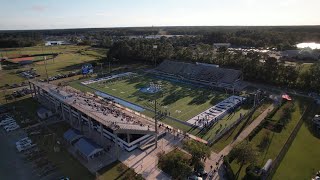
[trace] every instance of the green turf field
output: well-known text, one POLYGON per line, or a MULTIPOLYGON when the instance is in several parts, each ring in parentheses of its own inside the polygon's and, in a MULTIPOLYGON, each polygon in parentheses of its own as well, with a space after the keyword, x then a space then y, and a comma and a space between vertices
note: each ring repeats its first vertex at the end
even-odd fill
POLYGON ((132 78, 128 78, 121 80, 117 80, 114 82, 98 83, 90 84, 89 86, 111 95, 139 105, 148 108, 152 109, 154 105, 151 100, 158 98, 157 103, 159 106, 160 111, 170 113, 170 116, 180 120, 186 121, 193 117, 226 98, 228 95, 223 93, 210 90, 180 83, 173 83, 165 80, 161 80, 151 76, 147 75, 140 76, 132 78), (162 85, 161 91, 153 94, 141 92, 139 88, 144 88, 149 86, 151 81, 162 85))

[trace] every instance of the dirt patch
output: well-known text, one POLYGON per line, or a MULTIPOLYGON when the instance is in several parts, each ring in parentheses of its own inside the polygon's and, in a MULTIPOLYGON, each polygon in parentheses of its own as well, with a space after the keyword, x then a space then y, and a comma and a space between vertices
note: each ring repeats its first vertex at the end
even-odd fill
POLYGON ((22 57, 20 58, 16 58, 10 59, 12 62, 17 63, 22 61, 26 61, 29 60, 27 61, 32 60, 30 61, 34 60, 34 57, 22 57))

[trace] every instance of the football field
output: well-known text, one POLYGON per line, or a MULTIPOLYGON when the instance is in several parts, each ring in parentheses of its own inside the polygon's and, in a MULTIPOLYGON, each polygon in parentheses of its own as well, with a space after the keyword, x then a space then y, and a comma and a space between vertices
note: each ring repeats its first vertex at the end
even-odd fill
POLYGON ((154 99, 157 99, 158 110, 170 116, 183 121, 186 121, 226 98, 228 95, 221 92, 218 92, 194 85, 182 83, 183 82, 174 82, 158 78, 154 76, 146 75, 139 75, 135 77, 102 82, 90 84, 88 86, 113 96, 141 106, 148 109, 153 109, 154 105, 154 99), (158 90, 158 92, 154 92, 151 90, 158 90))

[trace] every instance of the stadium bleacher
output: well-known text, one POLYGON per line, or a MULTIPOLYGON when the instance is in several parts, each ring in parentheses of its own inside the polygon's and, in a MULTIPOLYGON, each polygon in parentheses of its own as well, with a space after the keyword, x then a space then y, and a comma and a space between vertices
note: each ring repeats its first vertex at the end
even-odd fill
POLYGON ((177 76, 181 78, 184 78, 192 80, 200 81, 209 83, 218 87, 228 88, 232 88, 234 83, 235 83, 240 80, 242 73, 242 72, 238 70, 222 68, 210 66, 206 66, 205 64, 196 64, 174 61, 168 60, 164 60, 160 65, 153 70, 153 72, 160 73, 158 72, 173 76, 177 76))

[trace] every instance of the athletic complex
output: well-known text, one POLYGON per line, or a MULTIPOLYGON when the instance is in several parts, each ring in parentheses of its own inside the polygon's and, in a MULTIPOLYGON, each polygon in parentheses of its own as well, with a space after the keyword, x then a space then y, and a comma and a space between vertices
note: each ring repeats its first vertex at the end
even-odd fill
POLYGON ((144 71, 136 72, 127 72, 94 79, 86 80, 79 83, 78 90, 70 87, 60 87, 49 84, 32 81, 30 85, 35 92, 34 97, 51 109, 57 112, 61 112, 63 119, 68 122, 74 127, 81 130, 86 129, 100 133, 101 137, 105 137, 115 142, 118 142, 120 148, 130 151, 145 145, 146 143, 157 140, 157 138, 162 136, 164 132, 158 132, 157 127, 154 123, 154 119, 160 120, 159 122, 170 126, 186 134, 191 134, 200 138, 205 137, 207 132, 211 133, 205 141, 212 139, 219 135, 223 130, 228 129, 233 125, 235 121, 241 118, 242 114, 238 117, 232 117, 235 112, 240 108, 247 98, 236 93, 244 88, 241 71, 216 67, 205 64, 194 64, 165 60, 156 68, 144 71))

